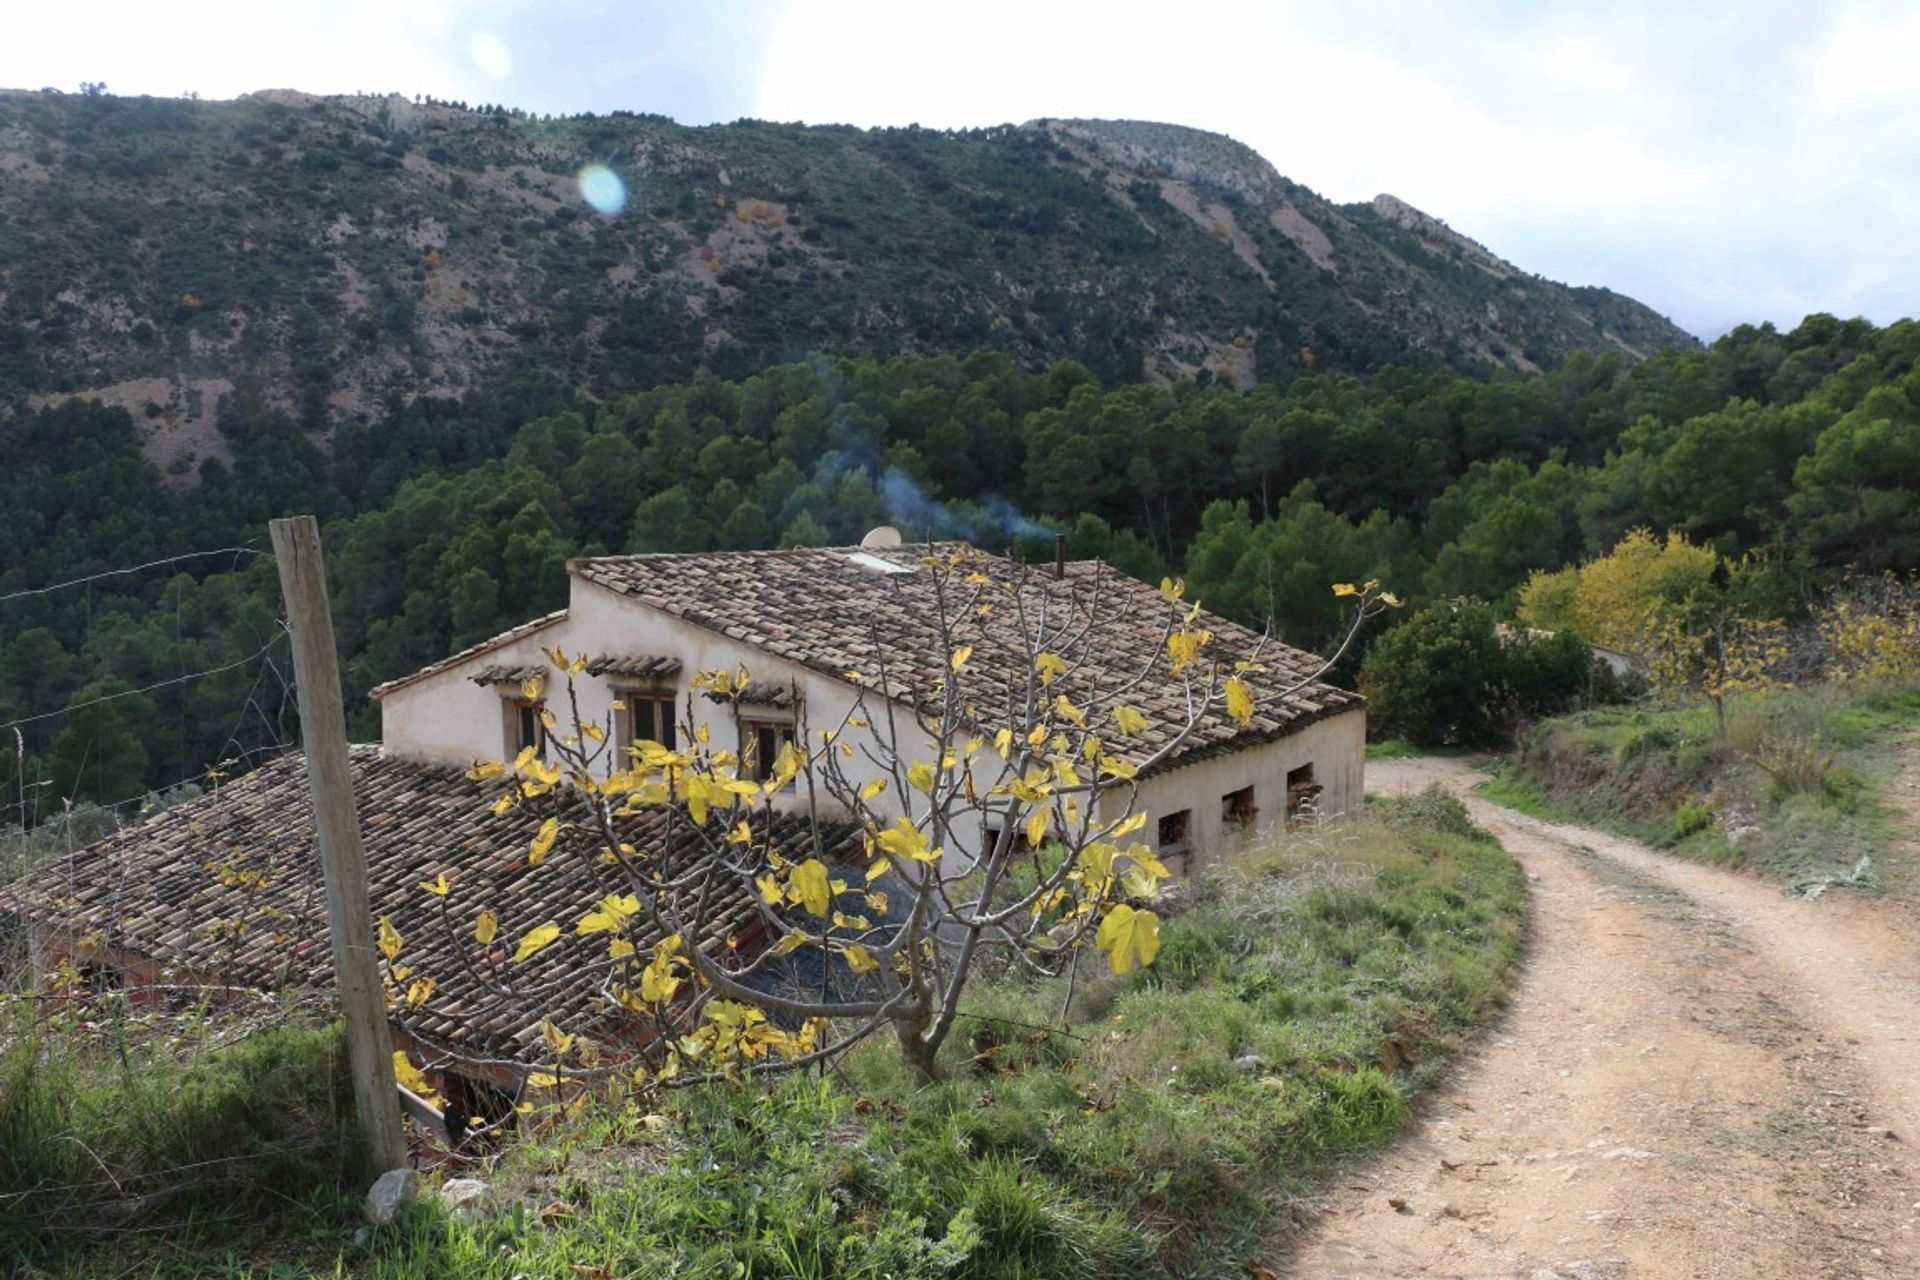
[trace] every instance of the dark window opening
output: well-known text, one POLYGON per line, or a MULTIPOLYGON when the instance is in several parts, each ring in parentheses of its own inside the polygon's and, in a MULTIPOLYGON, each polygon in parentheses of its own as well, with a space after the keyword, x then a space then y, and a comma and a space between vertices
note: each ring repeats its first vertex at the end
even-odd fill
POLYGON ((449 1143, 456 1148, 470 1141, 490 1142, 500 1134, 513 1128, 517 1118, 515 1100, 510 1092, 493 1083, 452 1072, 442 1072, 442 1113, 449 1143))
POLYGON ((1286 818, 1292 822, 1311 815, 1316 800, 1322 789, 1314 780, 1314 769, 1311 762, 1288 772, 1286 780, 1286 818))
POLYGON ((1172 855, 1182 855, 1188 851, 1190 834, 1191 810, 1183 810, 1160 817, 1158 821, 1157 830, 1158 847, 1161 852, 1172 855))
POLYGON ((1222 821, 1230 827, 1251 828, 1257 820, 1258 810, 1255 800, 1255 789, 1251 785, 1226 794, 1222 798, 1222 821))
POLYGON ((86 961, 77 966, 77 975, 80 987, 89 994, 98 995, 122 989, 124 985, 124 975, 116 965, 96 961, 86 961))
POLYGON ((617 695, 625 703, 628 729, 626 736, 627 743, 654 742, 670 751, 676 749, 675 699, 671 696, 654 693, 638 693, 628 691, 617 695))
POLYGON ((741 737, 741 757, 739 773, 742 778, 763 783, 772 778, 775 765, 783 747, 795 741, 795 727, 789 723, 743 720, 740 727, 741 737))
POLYGON ((519 699, 508 700, 509 757, 515 756, 528 747, 533 747, 537 753, 545 754, 546 735, 541 713, 544 709, 544 703, 519 699))

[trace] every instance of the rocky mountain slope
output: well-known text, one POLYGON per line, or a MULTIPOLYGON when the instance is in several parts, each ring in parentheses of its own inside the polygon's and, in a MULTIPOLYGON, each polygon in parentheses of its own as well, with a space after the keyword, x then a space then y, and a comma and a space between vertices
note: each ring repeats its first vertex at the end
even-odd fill
POLYGON ((1387 362, 1533 369, 1580 349, 1638 355, 1693 339, 1630 298, 1535 278, 1388 195, 1368 205, 1332 205, 1226 137, 1154 123, 1049 120, 961 133, 742 123, 691 129, 654 115, 539 119, 501 109, 272 91, 222 103, 33 93, 0 94, 0 405, 88 391, 127 406, 184 459, 196 443, 217 446, 217 407, 230 395, 264 397, 317 431, 397 397, 463 392, 531 371, 598 394, 707 373, 731 376, 812 350, 880 354, 996 348, 1033 363, 1073 357, 1107 378, 1172 377, 1204 370, 1242 385, 1311 368, 1363 371, 1387 362), (625 208, 602 215, 583 200, 578 174, 603 164, 625 181, 625 208))

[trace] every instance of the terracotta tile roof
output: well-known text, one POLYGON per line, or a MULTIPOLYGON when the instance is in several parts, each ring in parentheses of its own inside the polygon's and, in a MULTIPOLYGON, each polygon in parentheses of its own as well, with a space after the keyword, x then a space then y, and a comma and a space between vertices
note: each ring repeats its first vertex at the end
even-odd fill
MULTIPOLYGON (((396 1012, 395 1023, 425 1042, 471 1058, 527 1058, 539 1032, 529 1004, 489 996, 472 927, 483 907, 499 913, 499 940, 509 950, 528 931, 551 920, 570 931, 513 972, 516 982, 554 984, 543 1002, 561 1027, 591 1034, 606 1012, 599 990, 606 938, 576 938, 570 927, 599 898, 619 887, 581 859, 555 855, 537 868, 528 866, 527 843, 537 822, 526 814, 492 815, 494 788, 466 780, 462 771, 380 755, 376 747, 354 747, 351 756, 375 915, 386 914, 405 941, 398 961, 439 984, 420 1010, 396 1012), (435 898, 418 886, 444 873, 454 886, 447 898, 435 898)), ((44 868, 0 893, 0 914, 10 911, 103 949, 156 962, 183 981, 311 990, 331 984, 331 952, 303 758, 295 753, 44 868)), ((760 922, 752 894, 731 892, 701 944, 717 948, 731 933, 750 946, 760 922)), ((654 810, 626 824, 625 839, 640 845, 665 839, 668 813, 654 810)), ((860 856, 854 827, 840 822, 822 831, 827 848, 843 860, 860 856)), ((799 817, 776 817, 775 842, 800 848, 807 825, 799 817)), ((696 841, 683 832, 681 853, 691 853, 696 841)), ((635 933, 643 949, 654 939, 635 933)))
POLYGON ((395 690, 460 664, 557 623, 567 616, 567 610, 561 609, 516 626, 402 677, 379 684, 369 691, 368 698, 378 699, 395 690))
MULTIPOLYGON (((934 578, 922 565, 927 546, 892 549, 833 548, 605 557, 571 561, 569 570, 583 579, 741 642, 838 679, 851 670, 875 677, 885 656, 895 686, 928 689, 948 666, 930 619, 935 608, 934 578)), ((1112 742, 1143 758, 1187 715, 1184 681, 1173 675, 1162 646, 1167 607, 1156 589, 1094 560, 1070 563, 1060 581, 1046 567, 1029 570, 1023 591, 1030 612, 1050 602, 1056 617, 1064 600, 1097 601, 1113 622, 1081 666, 1062 678, 1060 687, 1078 701, 1133 679, 1150 658, 1153 672, 1123 699, 1144 711, 1154 726, 1139 742, 1112 742)), ((1250 726, 1239 726, 1220 710, 1210 711, 1163 769, 1284 735, 1315 720, 1365 705, 1361 697, 1316 681, 1281 699, 1272 695, 1320 668, 1318 657, 1271 641, 1260 654, 1267 671, 1250 677, 1259 710, 1250 726)), ((1025 658, 997 638, 994 627, 966 618, 961 639, 976 646, 969 669, 976 688, 1025 679, 1025 658)), ((1261 642, 1257 632, 1204 612, 1195 623, 1215 633, 1214 656, 1229 662, 1251 656, 1261 642)), ((986 556, 1003 573, 1010 566, 1003 558, 986 556)), ((939 554, 961 550, 961 544, 939 544, 939 554)))
POLYGON ((678 674, 682 668, 682 661, 677 657, 660 655, 602 654, 589 661, 585 669, 588 674, 599 676, 608 675, 627 678, 658 678, 678 674))
POLYGON ((544 665, 518 665, 492 664, 474 671, 468 678, 473 683, 484 686, 504 684, 520 685, 536 675, 544 675, 548 668, 544 665))

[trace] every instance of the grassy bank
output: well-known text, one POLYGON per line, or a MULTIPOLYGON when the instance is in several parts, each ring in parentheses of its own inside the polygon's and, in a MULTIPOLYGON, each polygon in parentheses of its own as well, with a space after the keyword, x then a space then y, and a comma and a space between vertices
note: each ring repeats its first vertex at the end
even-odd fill
POLYGON ((356 1209, 366 1172, 355 1160, 344 1039, 337 1031, 270 1015, 251 1018, 142 1015, 119 1007, 111 995, 87 1008, 48 1009, 26 996, 0 996, 0 1261, 0 1275, 60 1274, 72 1265, 127 1275, 129 1255, 163 1268, 177 1254, 207 1268, 235 1249, 240 1257, 336 1236, 339 1223, 356 1209))
MULTIPOLYGON (((914 1085, 888 1042, 872 1041, 829 1078, 674 1095, 649 1114, 601 1107, 564 1119, 486 1172, 506 1210, 478 1225, 447 1221, 430 1207, 352 1247, 342 1220, 332 1248, 298 1250, 314 1272, 388 1279, 663 1275, 729 1277, 1067 1277, 1242 1274, 1249 1259, 1277 1265, 1296 1206, 1348 1157, 1384 1143, 1408 1118, 1411 1099, 1498 1004, 1521 941, 1525 888, 1512 859, 1468 825, 1459 803, 1433 795, 1381 805, 1373 817, 1324 832, 1298 835, 1196 883, 1166 927, 1157 965, 1123 979, 1082 973, 1068 1021, 1059 1021, 1065 984, 999 975, 976 987, 963 1031, 948 1042, 940 1084, 914 1085)), ((143 1274, 287 1274, 287 1269, 211 1263, 200 1254, 164 1259, 143 1274)))
POLYGON ((1839 884, 1874 892, 1891 877, 1910 877, 1913 869, 1902 864, 1879 792, 1892 768, 1891 745, 1920 723, 1920 690, 1909 688, 1850 689, 1820 685, 1746 695, 1730 704, 1724 729, 1708 707, 1676 709, 1606 708, 1543 721, 1480 790, 1488 798, 1535 815, 1581 822, 1616 831, 1688 858, 1748 869, 1803 893, 1839 884))

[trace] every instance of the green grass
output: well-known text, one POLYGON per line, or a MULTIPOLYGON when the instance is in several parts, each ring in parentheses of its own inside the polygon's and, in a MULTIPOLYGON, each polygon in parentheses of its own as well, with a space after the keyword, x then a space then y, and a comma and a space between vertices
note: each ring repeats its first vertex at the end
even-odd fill
POLYGON ((117 996, 64 1010, 21 995, 0 1000, 0 1258, 58 1273, 106 1250, 116 1258, 127 1240, 165 1241, 156 1258, 261 1240, 275 1247, 336 1231, 367 1185, 353 1129, 343 1039, 337 1031, 279 1018, 237 1039, 235 1020, 138 1014, 118 1006, 117 996))
POLYGON ((1518 755, 1502 763, 1478 789, 1484 797, 1533 816, 1595 825, 1692 859, 1745 868, 1800 892, 1838 885, 1875 892, 1890 878, 1910 875, 1879 792, 1893 769, 1892 745, 1920 721, 1920 689, 1855 689, 1817 685, 1743 696, 1730 702, 1724 733, 1711 708, 1608 707, 1546 721, 1534 727, 1518 755))
MULTIPOLYGON (((692 1275, 1051 1277, 1235 1273, 1244 1257, 1263 1253, 1288 1208, 1345 1158, 1385 1143, 1410 1115, 1409 1100, 1499 1001, 1519 944, 1524 892, 1513 862, 1441 798, 1385 805, 1386 817, 1291 840, 1208 880, 1168 926, 1158 963, 1143 974, 1085 982, 1070 1026, 1043 1030, 1064 995, 1059 983, 990 982, 975 991, 965 1031, 948 1044, 942 1081, 928 1087, 906 1077, 891 1044, 870 1042, 847 1063, 844 1082, 711 1092, 676 1103, 666 1132, 588 1163, 644 1166, 610 1191, 595 1173, 574 1173, 582 1213, 557 1228, 438 1226, 429 1258, 412 1232, 375 1244, 370 1273, 378 1277, 560 1275, 563 1261, 613 1262, 620 1273, 692 1275)), ((518 1176, 541 1186, 542 1170, 609 1140, 601 1121, 518 1157, 518 1176)))
MULTIPOLYGON (((1242 1275, 1247 1258, 1279 1262, 1277 1239, 1300 1201, 1354 1155, 1386 1143, 1411 1115, 1411 1102, 1498 1005, 1521 944, 1524 880, 1507 853, 1469 825, 1458 802, 1432 794, 1376 804, 1374 817, 1290 838, 1199 881, 1165 926, 1158 963, 1126 978, 1082 972, 1070 1020, 1058 1023, 1064 984, 1002 975, 978 983, 934 1085, 910 1080, 890 1042, 869 1041, 828 1079, 712 1088, 659 1100, 657 1116, 600 1105, 515 1148, 489 1177, 508 1209, 481 1225, 447 1222, 430 1206, 350 1247, 344 1220, 331 1247, 294 1249, 311 1273, 391 1280, 574 1279, 579 1265, 621 1276, 768 1277, 1062 1277, 1242 1275)), ((266 1260, 236 1264, 200 1251, 158 1262, 141 1275, 302 1274, 266 1260)), ((122 1274, 119 1258, 83 1274, 122 1274)))
POLYGON ((1386 739, 1367 742, 1365 753, 1367 761, 1397 760, 1411 758, 1427 754, 1425 750, 1401 739, 1386 739))

